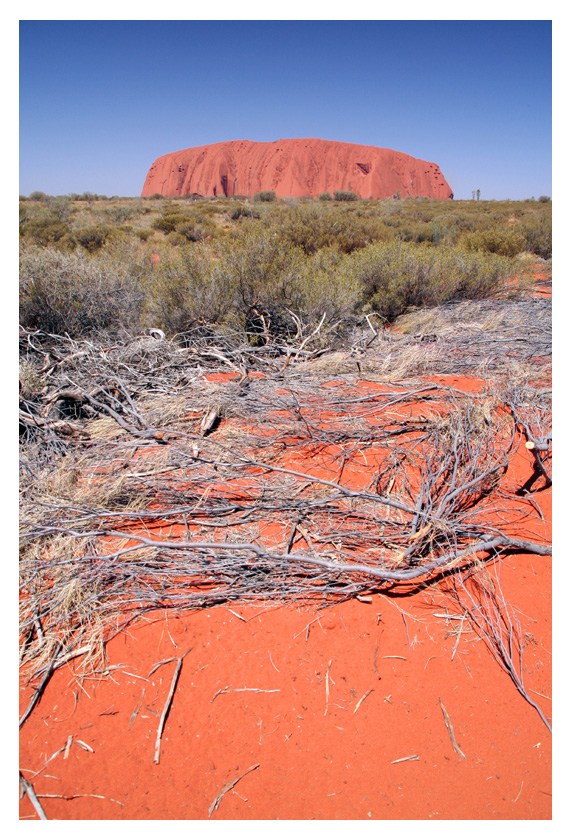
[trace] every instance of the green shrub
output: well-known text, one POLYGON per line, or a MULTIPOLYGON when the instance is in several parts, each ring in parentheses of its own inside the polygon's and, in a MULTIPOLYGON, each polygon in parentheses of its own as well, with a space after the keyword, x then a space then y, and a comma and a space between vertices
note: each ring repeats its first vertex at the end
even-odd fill
POLYGON ((344 190, 335 190, 333 196, 336 201, 355 201, 359 199, 359 196, 355 192, 344 190))
POLYGON ((21 257, 20 276, 20 322, 29 329, 40 329, 49 333, 68 334, 73 337, 103 330, 118 330, 135 326, 138 322, 143 296, 137 277, 129 276, 124 264, 121 270, 116 263, 96 260, 82 252, 68 254, 49 248, 30 248, 21 257))
POLYGON ((434 200, 336 201, 315 199, 267 202, 253 207, 251 199, 164 199, 144 207, 155 221, 149 227, 132 229, 125 219, 142 212, 143 201, 102 203, 96 208, 69 207, 70 197, 49 197, 36 201, 28 200, 20 206, 23 259, 22 317, 39 328, 49 323, 52 331, 116 330, 120 324, 158 326, 173 334, 210 321, 244 330, 254 343, 267 341, 268 333, 284 338, 294 327, 293 311, 307 324, 318 322, 325 312, 324 337, 330 324, 347 324, 373 309, 391 320, 411 306, 431 306, 446 300, 491 295, 501 288, 511 260, 503 255, 526 249, 547 259, 551 254, 551 202, 450 202, 434 200), (160 263, 151 260, 151 248, 141 245, 151 237, 160 263), (73 209, 78 227, 75 233, 68 219, 73 209), (231 219, 242 223, 224 226, 231 219))
POLYGON ((516 230, 508 228, 493 228, 464 234, 459 243, 468 251, 477 251, 493 253, 505 256, 512 257, 526 250, 526 239, 516 230))
POLYGON ((217 263, 232 288, 234 296, 234 310, 239 316, 240 325, 244 326, 247 314, 255 308, 272 311, 276 317, 288 309, 298 309, 301 303, 299 279, 303 261, 303 255, 300 249, 294 247, 274 232, 266 230, 261 222, 253 222, 249 226, 243 229, 241 237, 225 238, 216 247, 217 263))
POLYGON ((70 227, 68 223, 56 217, 47 216, 27 220, 21 227, 21 234, 31 239, 35 244, 43 246, 52 245, 58 242, 70 232, 70 227))
POLYGON ((184 237, 187 241, 196 242, 201 242, 207 237, 213 235, 217 228, 212 223, 200 224, 193 221, 186 221, 176 225, 176 232, 184 237))
POLYGON ((459 248, 438 247, 395 242, 377 244, 351 255, 351 267, 361 287, 360 307, 370 307, 391 321, 411 306, 420 307, 434 306, 449 300, 469 298, 484 298, 499 290, 510 273, 510 261, 490 253, 478 253, 470 254, 459 248))
POLYGON ((106 242, 112 234, 113 230, 110 226, 104 225, 90 225, 75 230, 73 235, 77 242, 89 253, 93 253, 101 248, 106 242))
POLYGON ((207 258, 207 254, 198 247, 181 246, 176 251, 164 254, 145 281, 147 293, 145 309, 147 322, 151 325, 160 327, 170 334, 180 333, 199 324, 213 324, 221 322, 234 305, 233 281, 229 276, 224 262, 207 258))
POLYGON ((552 256, 552 224, 550 216, 530 215, 519 221, 515 228, 523 238, 526 244, 526 249, 532 253, 544 259, 550 259, 552 256))
POLYGON ((243 217, 256 219, 260 219, 260 214, 252 208, 244 205, 240 205, 231 213, 230 218, 233 220, 237 220, 243 217))
POLYGON ((153 231, 149 228, 137 228, 134 232, 137 237, 142 241, 145 242, 153 235, 153 231))
POLYGON ((167 236, 167 240, 171 245, 175 246, 184 245, 187 241, 186 237, 180 233, 176 231, 171 231, 167 236))
POLYGON ((25 203, 27 199, 25 201, 19 200, 19 221, 20 231, 21 235, 25 235, 24 234, 23 226, 32 218, 30 211, 30 206, 25 203))
POLYGON ((46 197, 45 203, 51 215, 65 222, 70 217, 72 208, 71 202, 67 196, 46 197))
POLYGON ((332 199, 332 195, 328 192, 322 192, 317 198, 321 201, 331 201, 332 199))
POLYGON ((164 210, 162 216, 152 222, 151 226, 153 229, 161 231, 167 234, 175 231, 178 225, 191 222, 191 219, 188 215, 177 208, 176 210, 164 210))
POLYGON ((312 202, 305 205, 289 208, 275 217, 272 222, 279 227, 282 236, 287 239, 294 245, 302 248, 308 256, 323 248, 336 247, 344 253, 350 253, 356 249, 363 248, 372 242, 391 238, 385 226, 373 217, 359 216, 353 213, 349 214, 346 208, 328 204, 312 202))
POLYGON ((301 295, 301 310, 309 321, 318 321, 325 312, 327 325, 351 319, 359 309, 361 290, 360 281, 354 270, 353 255, 344 254, 334 247, 320 249, 312 256, 306 259, 300 275, 301 295))
POLYGON ((276 199, 276 193, 273 191, 261 191, 256 193, 253 197, 253 201, 262 202, 274 202, 276 199))
POLYGON ((540 197, 539 195, 538 201, 542 203, 546 203, 551 201, 551 199, 549 196, 545 195, 541 195, 540 197))
POLYGON ((398 238, 406 242, 412 241, 420 243, 423 242, 431 242, 435 241, 434 237, 438 235, 435 229, 435 226, 430 224, 418 224, 414 225, 407 225, 401 228, 397 232, 398 238))
POLYGON ((133 207, 125 206, 114 206, 116 207, 103 208, 102 213, 110 222, 117 224, 121 224, 133 218, 137 214, 133 207))
POLYGON ((81 195, 78 196, 77 201, 85 201, 91 204, 94 201, 99 197, 95 194, 88 191, 84 191, 81 195))

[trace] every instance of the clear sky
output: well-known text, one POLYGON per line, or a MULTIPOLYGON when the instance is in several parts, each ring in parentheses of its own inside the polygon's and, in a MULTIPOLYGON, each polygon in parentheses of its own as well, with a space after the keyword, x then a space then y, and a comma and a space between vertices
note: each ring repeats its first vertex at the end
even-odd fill
POLYGON ((551 194, 552 104, 552 22, 548 20, 296 20, 292 21, 232 20, 21 20, 20 25, 20 195, 38 190, 57 195, 89 191, 106 195, 139 196, 149 167, 163 153, 237 138, 259 141, 311 137, 391 148, 438 164, 457 198, 469 199, 478 188, 482 199, 518 199, 551 194))

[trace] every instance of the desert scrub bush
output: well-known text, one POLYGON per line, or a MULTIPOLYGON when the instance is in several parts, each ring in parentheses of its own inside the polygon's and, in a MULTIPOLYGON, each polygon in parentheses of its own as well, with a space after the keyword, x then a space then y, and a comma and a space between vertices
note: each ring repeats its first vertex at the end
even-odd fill
POLYGON ((302 251, 283 238, 275 230, 266 230, 261 222, 253 222, 246 228, 241 230, 240 235, 223 239, 213 248, 212 253, 234 292, 234 311, 238 317, 237 326, 245 327, 247 315, 255 308, 264 308, 275 313, 275 317, 289 308, 298 310, 301 302, 299 278, 304 258, 302 251))
POLYGON ((522 234, 511 228, 503 228, 495 227, 492 228, 465 234, 460 238, 459 243, 461 247, 468 251, 476 251, 493 253, 509 257, 513 257, 526 249, 526 241, 522 234))
POLYGON ((89 191, 84 191, 83 193, 77 196, 76 201, 84 201, 90 204, 96 201, 105 200, 106 196, 96 194, 89 191))
POLYGON ((269 229, 275 230, 293 245, 302 248, 305 254, 312 255, 322 248, 337 247, 342 253, 350 253, 356 249, 363 248, 372 242, 391 238, 391 234, 377 219, 348 212, 347 208, 321 203, 314 202, 294 207, 278 208, 273 216, 267 216, 265 221, 269 229))
POLYGON ((33 364, 25 359, 19 360, 19 383, 20 399, 25 400, 32 401, 40 395, 43 385, 41 378, 33 364))
POLYGON ((105 243, 113 235, 113 229, 111 226, 100 224, 102 225, 91 225, 79 228, 73 231, 73 235, 78 244, 89 253, 93 253, 102 248, 105 243))
POLYGON ((30 205, 26 203, 27 199, 20 198, 19 205, 19 218, 20 234, 23 235, 22 226, 26 224, 33 216, 30 211, 30 205))
POLYGON ((184 332, 195 325, 221 323, 234 304, 234 293, 233 280, 226 270, 226 264, 219 259, 211 259, 212 255, 201 247, 183 245, 175 251, 163 253, 160 261, 146 277, 144 283, 146 292, 145 311, 145 321, 150 326, 159 327, 171 335, 184 332))
POLYGON ((73 208, 70 199, 66 196, 53 196, 46 199, 45 203, 51 215, 62 221, 67 221, 71 216, 73 208))
POLYGON ((324 192, 320 194, 319 193, 318 200, 323 201, 332 201, 332 195, 328 192, 324 192))
POLYGON ((195 242, 200 242, 216 233, 216 225, 208 219, 201 223, 197 221, 188 221, 182 222, 176 225, 176 233, 182 235, 186 241, 195 242))
POLYGON ((353 255, 342 254, 336 247, 321 249, 305 260, 300 275, 300 313, 310 321, 316 321, 325 313, 326 317, 325 326, 332 326, 337 322, 350 320, 358 312, 361 296, 361 287, 360 280, 354 268, 353 255))
POLYGON ((398 238, 405 242, 413 241, 414 242, 433 242, 434 226, 430 224, 406 224, 399 228, 396 233, 398 238))
POLYGON ((230 220, 238 220, 244 218, 260 219, 260 215, 255 209, 245 205, 241 205, 234 210, 230 215, 230 220))
POLYGON ((444 250, 445 270, 450 280, 448 291, 445 297, 440 296, 439 302, 445 302, 449 300, 482 299, 493 296, 505 290, 507 280, 514 271, 514 260, 501 255, 488 252, 466 253, 463 248, 458 247, 453 249, 444 250))
POLYGON ((487 297, 499 290, 510 273, 511 262, 497 255, 478 253, 470 254, 459 248, 393 242, 388 244, 380 243, 351 255, 352 269, 360 286, 359 308, 369 307, 391 321, 411 307, 430 307, 454 299, 487 297))
POLYGON ((519 233, 523 238, 526 244, 526 250, 544 259, 550 259, 552 256, 552 225, 551 216, 547 215, 538 215, 537 214, 524 216, 515 226, 515 231, 519 233))
POLYGON ((337 201, 355 201, 359 199, 359 196, 355 192, 344 190, 338 190, 334 191, 333 198, 337 201))
POLYGON ((71 229, 68 223, 56 217, 48 216, 27 219, 20 227, 20 234, 35 244, 41 246, 53 245, 57 243, 70 233, 71 229))
POLYGON ((288 208, 284 213, 283 209, 273 217, 266 217, 271 229, 279 230, 282 237, 296 247, 302 248, 306 255, 310 255, 322 248, 332 246, 338 239, 344 228, 344 220, 338 218, 327 212, 332 208, 311 204, 288 208))
POLYGON ((273 191, 261 191, 256 193, 255 193, 253 197, 253 201, 258 202, 274 202, 276 199, 276 193, 273 191))
POLYGON ((50 196, 42 191, 34 191, 29 194, 29 200, 39 202, 45 202, 50 196))
POLYGON ((166 236, 167 241, 171 246, 176 247, 186 244, 187 240, 182 234, 176 231, 172 231, 166 236))
POLYGON ((188 213, 189 217, 196 221, 205 222, 213 219, 218 216, 222 218, 230 207, 228 199, 213 198, 206 200, 195 200, 185 206, 185 212, 188 213))
POLYGON ((104 207, 100 211, 103 217, 110 222, 116 224, 122 224, 141 215, 138 207, 126 205, 126 206, 119 205, 119 206, 104 207))
POLYGON ((168 234, 176 230, 177 226, 184 223, 189 223, 192 221, 189 215, 178 208, 172 210, 168 209, 163 211, 162 215, 151 223, 151 227, 155 230, 168 234))
POLYGON ((108 330, 117 331, 134 326, 138 323, 143 294, 136 278, 118 272, 116 263, 95 259, 84 252, 64 253, 51 247, 27 249, 21 256, 20 271, 20 323, 30 329, 39 329, 49 333, 68 334, 72 337, 108 330))
POLYGON ((134 231, 134 235, 138 237, 141 241, 146 242, 149 238, 153 236, 153 231, 149 228, 136 228, 134 231))

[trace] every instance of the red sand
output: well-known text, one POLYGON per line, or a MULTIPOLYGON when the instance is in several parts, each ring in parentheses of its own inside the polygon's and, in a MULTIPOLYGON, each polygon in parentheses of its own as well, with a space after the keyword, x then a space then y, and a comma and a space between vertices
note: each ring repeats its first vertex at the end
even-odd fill
POLYGON ((507 281, 508 288, 518 287, 521 283, 523 275, 525 276, 529 285, 529 294, 534 298, 552 298, 552 275, 551 266, 540 263, 537 263, 530 266, 528 271, 522 272, 522 276, 515 276, 507 281))
POLYGON ((143 197, 158 193, 165 196, 193 194, 208 196, 252 195, 260 191, 274 191, 279 198, 317 196, 321 193, 348 189, 362 198, 386 199, 400 193, 400 197, 419 196, 450 200, 454 195, 437 164, 414 158, 404 153, 377 147, 308 138, 304 139, 284 139, 273 142, 231 141, 181 150, 163 155, 153 163, 147 175, 142 192, 143 197))
MULTIPOLYGON (((228 820, 429 820, 546 820, 551 818, 551 738, 547 727, 467 626, 454 653, 459 622, 435 616, 456 611, 438 585, 423 588, 410 585, 400 594, 371 596, 371 603, 355 600, 327 609, 232 604, 178 616, 157 613, 142 620, 108 644, 109 671, 105 679, 81 679, 72 663, 56 672, 34 712, 21 729, 20 767, 38 795, 49 820, 209 819, 209 810, 225 786, 247 773, 225 792, 210 818, 228 820), (170 661, 148 676, 155 663, 185 654, 188 648, 162 739, 159 765, 153 762, 156 733, 176 665, 170 661), (465 759, 454 751, 439 700, 444 704, 465 759), (46 764, 72 737, 71 745, 46 764)), ((502 561, 501 580, 506 599, 518 612, 524 636, 525 687, 549 719, 551 712, 551 558, 514 553, 502 561)), ((547 523, 532 515, 520 524, 540 539, 550 538, 550 489, 534 493, 547 523)), ((530 458, 523 446, 512 460, 504 485, 516 489, 530 474, 530 458)), ((27 795, 20 802, 21 818, 38 818, 27 795)), ((25 710, 33 689, 21 683, 20 714, 25 710)), ((457 378, 443 383, 468 391, 475 383, 457 378)))

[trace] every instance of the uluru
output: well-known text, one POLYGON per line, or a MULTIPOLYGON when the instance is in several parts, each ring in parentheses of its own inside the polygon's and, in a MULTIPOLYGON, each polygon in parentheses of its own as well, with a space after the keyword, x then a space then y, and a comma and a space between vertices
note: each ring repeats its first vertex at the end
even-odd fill
POLYGON ((260 191, 273 191, 278 198, 315 197, 325 192, 352 191, 362 198, 384 199, 398 195, 402 198, 419 196, 440 199, 453 199, 453 193, 437 164, 416 158, 404 153, 385 148, 309 138, 305 139, 285 139, 272 142, 228 141, 176 151, 157 158, 148 172, 141 196, 159 194, 166 196, 189 195, 212 196, 251 196, 260 191))

